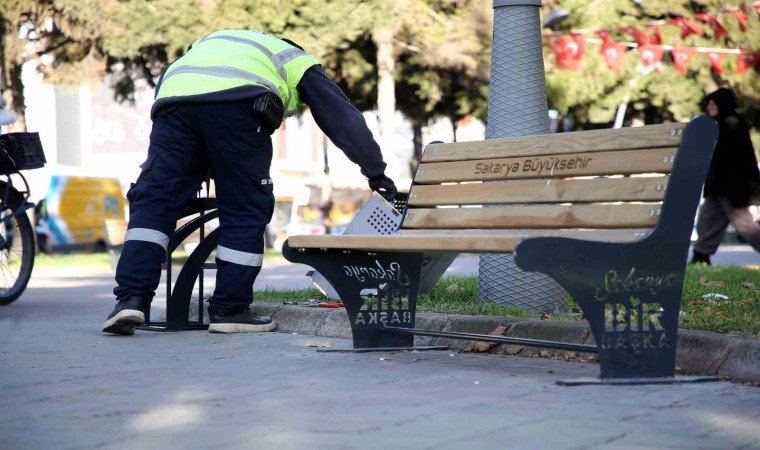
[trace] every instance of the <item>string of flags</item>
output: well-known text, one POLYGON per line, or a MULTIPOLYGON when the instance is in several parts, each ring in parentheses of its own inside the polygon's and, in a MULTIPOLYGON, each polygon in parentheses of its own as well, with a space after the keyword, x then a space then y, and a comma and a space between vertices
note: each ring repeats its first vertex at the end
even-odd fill
MULTIPOLYGON (((587 30, 573 31, 568 34, 552 33, 543 35, 547 44, 554 55, 558 69, 579 70, 586 51, 586 43, 601 44, 599 53, 603 56, 609 69, 620 73, 627 48, 636 48, 640 56, 642 66, 660 72, 662 67, 661 62, 666 51, 671 51, 674 70, 681 73, 687 73, 687 64, 699 53, 706 54, 713 70, 719 74, 724 74, 723 60, 731 55, 737 56, 736 73, 740 74, 760 63, 760 52, 746 50, 664 45, 662 26, 667 25, 680 27, 682 39, 692 34, 701 36, 706 33, 699 21, 707 25, 716 39, 724 38, 728 32, 716 14, 702 13, 693 15, 695 20, 682 17, 652 22, 644 25, 651 30, 650 34, 634 25, 620 26, 617 30, 632 36, 635 42, 614 42, 610 30, 587 30), (597 35, 596 39, 586 35, 597 35)), ((742 32, 746 32, 749 15, 744 11, 754 9, 760 21, 760 1, 742 7, 724 8, 720 12, 729 14, 735 18, 742 32)))

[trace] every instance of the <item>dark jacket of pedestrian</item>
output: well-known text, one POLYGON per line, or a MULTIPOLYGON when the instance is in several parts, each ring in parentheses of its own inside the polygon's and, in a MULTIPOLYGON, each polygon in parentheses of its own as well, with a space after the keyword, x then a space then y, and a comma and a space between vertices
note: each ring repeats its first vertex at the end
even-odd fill
POLYGON ((719 138, 714 153, 704 189, 704 197, 714 196, 727 198, 733 208, 745 207, 754 204, 760 204, 760 175, 756 158, 750 136, 748 123, 736 112, 737 103, 734 94, 728 89, 722 88, 710 94, 705 97, 705 104, 711 99, 717 104, 719 112, 718 116, 714 117, 719 126, 719 138))

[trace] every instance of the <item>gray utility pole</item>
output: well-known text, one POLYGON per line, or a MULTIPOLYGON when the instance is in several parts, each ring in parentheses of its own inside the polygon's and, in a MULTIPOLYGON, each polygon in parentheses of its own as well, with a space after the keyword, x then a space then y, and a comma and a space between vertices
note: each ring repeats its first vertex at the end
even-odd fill
MULTIPOLYGON (((539 11, 541 0, 494 0, 494 25, 488 118, 486 139, 492 139, 549 133, 549 126, 542 47, 541 27, 539 11)), ((553 279, 542 274, 520 271, 511 255, 485 254, 480 257, 479 274, 479 301, 486 301, 509 306, 517 306, 529 311, 553 311, 566 308, 565 292, 553 279)))

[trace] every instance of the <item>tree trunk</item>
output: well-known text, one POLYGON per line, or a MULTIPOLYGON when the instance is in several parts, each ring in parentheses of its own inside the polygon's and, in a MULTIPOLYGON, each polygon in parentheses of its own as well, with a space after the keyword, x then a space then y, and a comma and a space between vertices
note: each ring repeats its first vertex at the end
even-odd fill
POLYGON ((0 15, 0 88, 5 105, 5 109, 13 112, 18 115, 18 120, 13 125, 7 126, 14 131, 26 131, 25 116, 25 104, 21 72, 22 68, 21 64, 9 59, 11 56, 7 54, 7 48, 10 48, 4 40, 16 39, 14 35, 8 30, 6 21, 2 15, 0 15))
POLYGON ((422 144, 422 122, 412 119, 413 143, 413 156, 410 165, 410 170, 413 177, 416 172, 417 168, 422 156, 423 147, 422 144))
POLYGON ((456 116, 451 116, 450 119, 452 126, 453 138, 453 142, 457 142, 458 121, 460 120, 460 117, 456 116))
POLYGON ((18 118, 16 122, 8 127, 17 132, 26 131, 25 112, 26 108, 24 94, 24 89, 21 77, 22 67, 20 64, 12 64, 8 71, 8 89, 10 92, 10 98, 6 106, 7 109, 17 114, 18 118))
POLYGON ((377 102, 378 110, 379 143, 384 154, 384 160, 390 167, 394 162, 395 157, 392 147, 393 120, 395 112, 395 83, 394 78, 395 64, 393 44, 394 31, 392 25, 378 30, 373 33, 373 39, 377 48, 378 88, 378 98, 377 102))

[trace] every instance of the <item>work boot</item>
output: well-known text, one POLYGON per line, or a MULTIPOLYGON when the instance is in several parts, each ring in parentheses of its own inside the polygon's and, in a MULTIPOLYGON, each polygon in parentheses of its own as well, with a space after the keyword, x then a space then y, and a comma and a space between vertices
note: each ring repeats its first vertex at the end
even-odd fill
POLYGON ((695 251, 694 250, 692 259, 690 263, 691 264, 702 264, 711 265, 710 256, 706 254, 695 251))
POLYGON ((276 324, 270 317, 258 315, 249 310, 244 311, 231 315, 224 316, 217 314, 209 309, 209 317, 210 323, 209 328, 209 332, 214 333, 230 333, 253 332, 261 332, 272 331, 276 328, 276 324))
POLYGON ((145 321, 145 311, 150 307, 150 303, 140 296, 131 296, 129 298, 119 301, 112 312, 108 316, 102 327, 102 332, 126 335, 133 335, 136 327, 143 325, 145 321))

